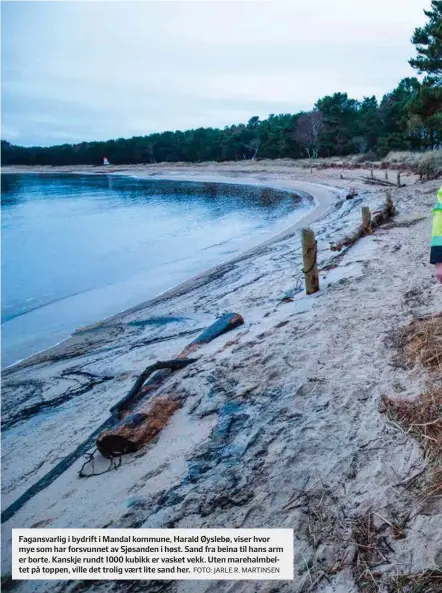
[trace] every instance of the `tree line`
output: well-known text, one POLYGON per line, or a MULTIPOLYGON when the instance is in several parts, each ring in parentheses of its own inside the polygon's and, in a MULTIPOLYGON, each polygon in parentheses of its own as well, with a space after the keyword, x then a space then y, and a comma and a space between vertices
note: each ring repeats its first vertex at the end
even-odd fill
POLYGON ((136 164, 185 161, 190 162, 239 160, 262 158, 310 158, 340 156, 358 153, 375 157, 382 157, 392 150, 424 150, 442 147, 442 0, 432 0, 430 10, 424 11, 428 19, 425 26, 415 29, 412 39, 417 55, 408 62, 418 73, 424 75, 423 80, 413 77, 402 79, 394 90, 384 95, 379 102, 374 95, 358 101, 342 91, 319 99, 311 111, 292 114, 272 114, 262 120, 256 115, 246 123, 219 128, 199 128, 193 130, 157 133, 132 138, 45 147, 20 147, 3 140, 1 144, 3 165, 59 165, 102 164, 104 155, 114 164, 136 164))

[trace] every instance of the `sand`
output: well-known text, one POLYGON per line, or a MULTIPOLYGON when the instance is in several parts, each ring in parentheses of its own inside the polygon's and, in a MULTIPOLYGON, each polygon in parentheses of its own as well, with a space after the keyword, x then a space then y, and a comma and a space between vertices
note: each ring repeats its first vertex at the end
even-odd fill
MULTIPOLYGON (((198 362, 175 374, 160 391, 181 398, 184 404, 154 442, 136 454, 125 457, 119 470, 85 480, 77 477, 81 459, 3 525, 2 573, 10 569, 10 531, 11 527, 287 527, 295 529, 295 581, 291 583, 241 582, 166 582, 158 589, 144 583, 144 591, 197 592, 255 592, 316 590, 329 593, 356 590, 354 567, 339 562, 352 546, 351 525, 369 509, 391 522, 413 506, 416 494, 399 485, 424 468, 424 458, 416 442, 392 425, 378 410, 382 394, 410 397, 419 393, 427 377, 423 370, 398 368, 390 336, 416 316, 436 312, 442 308, 442 288, 435 283, 429 261, 430 218, 438 182, 418 182, 413 175, 402 175, 406 187, 391 190, 398 212, 395 223, 381 228, 337 257, 328 245, 358 225, 362 203, 375 210, 384 203, 385 188, 363 184, 360 171, 297 169, 291 161, 218 164, 106 168, 106 173, 254 183, 290 189, 303 189, 316 197, 316 207, 300 225, 310 224, 317 235, 321 290, 311 297, 302 293, 299 227, 294 227, 281 236, 155 300, 75 334, 70 341, 3 373, 3 420, 9 428, 3 432, 3 505, 4 509, 107 418, 109 407, 127 392, 137 375, 154 360, 172 358, 202 330, 226 310, 243 314, 246 324, 201 349, 198 362), (127 323, 171 315, 183 319, 160 326, 134 326, 127 323), (360 193, 353 201, 343 199, 351 185, 360 193)), ((378 570, 388 575, 413 572, 442 565, 442 506, 436 502, 430 508, 418 509, 407 524, 404 538, 396 541, 385 531, 392 550, 378 570)), ((16 591, 73 591, 74 583, 18 582, 16 591)), ((84 591, 124 591, 130 584, 86 583, 84 591)), ((81 172, 101 172, 101 168, 81 168, 81 172)))

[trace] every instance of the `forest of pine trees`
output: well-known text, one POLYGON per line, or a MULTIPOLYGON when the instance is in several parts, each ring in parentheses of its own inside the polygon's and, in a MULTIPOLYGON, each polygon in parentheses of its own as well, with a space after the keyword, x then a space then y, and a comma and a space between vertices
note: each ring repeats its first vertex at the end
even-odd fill
POLYGON ((412 39, 416 49, 416 57, 410 60, 411 65, 422 78, 405 78, 379 101, 373 96, 357 100, 340 91, 318 100, 312 111, 293 114, 270 115, 264 121, 254 115, 247 123, 229 126, 223 129, 201 128, 193 130, 157 133, 132 138, 45 147, 19 147, 2 140, 2 165, 51 165, 102 164, 104 154, 114 164, 169 162, 185 161, 190 162, 274 158, 311 158, 370 153, 383 158, 390 150, 423 150, 442 148, 442 0, 432 0, 430 10, 426 11, 427 21, 424 27, 415 29, 412 39))

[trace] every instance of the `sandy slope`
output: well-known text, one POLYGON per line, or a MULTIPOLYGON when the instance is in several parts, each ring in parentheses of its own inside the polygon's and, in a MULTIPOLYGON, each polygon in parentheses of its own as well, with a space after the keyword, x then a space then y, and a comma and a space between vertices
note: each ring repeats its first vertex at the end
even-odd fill
MULTIPOLYGON (((292 165, 255 163, 240 166, 186 168, 183 176, 223 175, 279 186, 306 181, 348 190, 350 182, 358 187, 361 195, 353 201, 340 200, 313 224, 318 240, 322 290, 310 298, 297 291, 301 272, 299 235, 292 233, 171 296, 78 334, 62 348, 4 374, 3 415, 10 428, 3 433, 3 507, 9 504, 107 417, 108 408, 127 391, 136 376, 149 362, 176 355, 203 328, 224 311, 238 311, 247 319, 243 327, 203 348, 199 361, 171 379, 162 391, 182 398, 184 403, 154 444, 138 454, 124 459, 120 470, 82 481, 75 476, 81 461, 28 503, 4 526, 3 571, 8 571, 10 527, 127 526, 290 527, 295 529, 295 583, 272 585, 264 582, 166 583, 158 591, 291 591, 309 590, 311 575, 320 575, 318 566, 329 569, 351 545, 351 521, 370 507, 382 517, 391 518, 411 507, 414 494, 397 485, 423 468, 422 454, 416 443, 387 423, 378 410, 380 395, 400 393, 405 397, 419 393, 425 374, 396 367, 388 336, 415 316, 441 310, 442 289, 434 283, 428 259, 429 218, 438 182, 414 183, 414 177, 404 178, 408 186, 392 191, 399 210, 397 222, 413 220, 412 226, 390 225, 363 239, 338 259, 328 248, 330 242, 358 224, 362 202, 376 209, 383 201, 384 191, 358 182, 361 171, 352 171, 353 181, 340 179, 341 171, 314 173, 294 170, 292 165), (171 315, 184 319, 164 326, 128 326, 129 321, 171 315), (293 290, 294 301, 281 303, 283 292, 293 290), (30 417, 20 422, 20 412, 30 417)), ((403 540, 389 540, 393 551, 378 570, 391 574, 418 570, 442 564, 442 507, 435 504, 414 514, 403 540)), ((348 593, 355 586, 351 566, 314 586, 320 591, 348 593)), ((71 591, 74 585, 22 582, 17 591, 71 591)), ((113 585, 90 584, 89 590, 113 590, 113 585)), ((161 167, 150 168, 145 173, 165 173, 161 167)), ((177 174, 186 167, 177 167, 167 175, 177 174)))

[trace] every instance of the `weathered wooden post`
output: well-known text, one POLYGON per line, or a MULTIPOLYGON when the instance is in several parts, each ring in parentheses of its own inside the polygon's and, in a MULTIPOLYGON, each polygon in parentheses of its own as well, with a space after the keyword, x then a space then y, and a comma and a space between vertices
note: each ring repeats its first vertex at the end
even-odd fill
POLYGON ((362 226, 365 234, 371 234, 372 232, 371 219, 371 213, 369 207, 363 205, 362 210, 362 226))
POLYGON ((374 178, 374 174, 373 167, 371 169, 371 178, 374 178))
POLYGON ((388 171, 386 168, 385 173, 385 179, 388 180, 388 171))
POLYGON ((400 178, 400 173, 398 170, 397 175, 397 187, 399 188, 401 187, 400 178))
POLYGON ((386 195, 386 211, 388 215, 388 216, 392 216, 394 213, 394 206, 390 192, 387 192, 386 195))
POLYGON ((317 265, 317 244, 314 233, 311 229, 307 228, 302 229, 302 242, 303 264, 303 271, 305 279, 306 293, 308 295, 313 294, 319 290, 319 279, 317 265))

